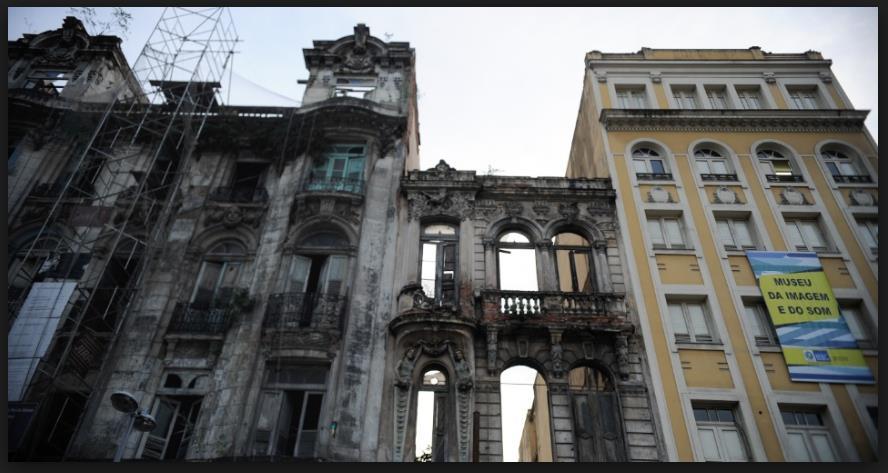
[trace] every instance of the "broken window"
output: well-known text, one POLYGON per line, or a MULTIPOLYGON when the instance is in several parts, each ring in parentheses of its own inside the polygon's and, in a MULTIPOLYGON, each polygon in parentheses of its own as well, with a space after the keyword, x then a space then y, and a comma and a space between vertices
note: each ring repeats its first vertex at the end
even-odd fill
POLYGON ((456 280, 458 236, 456 227, 448 224, 432 224, 423 227, 422 238, 420 278, 423 289, 426 296, 433 299, 439 304, 448 303, 454 303, 456 298, 456 280))
POLYGON ((417 392, 416 411, 416 428, 414 446, 416 461, 425 462, 443 462, 448 461, 449 446, 448 423, 450 418, 449 385, 446 374, 442 370, 436 369, 429 369, 422 374, 422 382, 417 392))
POLYGON ((363 192, 363 175, 366 158, 366 146, 362 144, 344 144, 332 146, 318 159, 314 162, 308 182, 307 189, 315 191, 326 191, 347 192, 359 194, 363 192))
POLYGON ((224 189, 226 200, 230 202, 236 202, 247 203, 260 201, 265 196, 264 189, 261 187, 263 178, 268 167, 268 163, 258 162, 236 162, 235 168, 230 187, 224 189))
POLYGON ((29 74, 24 84, 23 88, 27 90, 31 90, 49 95, 56 96, 60 95, 70 80, 72 75, 71 71, 57 70, 37 70, 29 74))
POLYGON ((316 449, 324 398, 327 368, 323 366, 275 363, 266 370, 265 388, 261 393, 253 436, 252 451, 253 456, 289 456, 299 458, 314 458, 317 454, 316 449))
POLYGON ((625 451, 622 440, 622 421, 612 377, 602 369, 586 366, 571 369, 568 377, 571 402, 574 418, 574 427, 578 451, 578 460, 582 462, 598 461, 603 462, 625 461, 625 451))
POLYGON ((375 90, 377 82, 375 78, 348 78, 340 77, 336 79, 333 97, 349 97, 363 99, 369 99, 371 94, 375 90))
POLYGON ((515 231, 509 231, 499 238, 497 244, 497 254, 499 285, 500 290, 529 291, 538 291, 536 264, 536 254, 534 246, 525 234, 515 231))
POLYGON ((566 232, 559 234, 552 238, 556 259, 556 267, 560 292, 580 292, 589 293, 594 292, 592 248, 590 243, 582 236, 575 233, 566 232))
POLYGON ((231 298, 241 268, 246 257, 246 250, 240 243, 228 240, 216 244, 204 257, 190 301, 191 308, 202 309, 224 305, 231 298))
POLYGON ((141 446, 141 452, 138 456, 143 459, 154 460, 180 460, 185 459, 198 417, 202 400, 202 396, 159 396, 155 401, 152 414, 156 422, 155 428, 145 434, 141 446))

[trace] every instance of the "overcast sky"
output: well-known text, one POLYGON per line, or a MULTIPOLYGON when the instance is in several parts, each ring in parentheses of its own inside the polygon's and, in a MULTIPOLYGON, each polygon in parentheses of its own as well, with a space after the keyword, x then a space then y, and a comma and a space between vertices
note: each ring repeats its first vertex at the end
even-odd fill
MULTIPOLYGON (((505 8, 232 8, 232 14, 242 42, 235 60, 231 104, 298 106, 304 87, 296 82, 307 77, 301 52, 316 39, 334 40, 352 33, 356 22, 367 23, 371 34, 383 40, 408 41, 416 49, 422 168, 432 167, 441 158, 456 167, 486 172, 489 165, 507 175, 564 175, 581 93, 584 54, 592 49, 607 52, 635 52, 643 48, 746 48, 759 45, 764 51, 799 53, 813 48, 833 61, 833 71, 856 108, 872 110, 866 123, 873 136, 878 137, 877 8, 505 8)), ((23 33, 59 28, 68 8, 28 8, 8 8, 8 39, 16 39, 23 33)), ((161 14, 163 8, 128 8, 135 21, 122 46, 131 65, 135 60, 161 14)), ((98 8, 100 16, 108 17, 109 8, 98 8)))

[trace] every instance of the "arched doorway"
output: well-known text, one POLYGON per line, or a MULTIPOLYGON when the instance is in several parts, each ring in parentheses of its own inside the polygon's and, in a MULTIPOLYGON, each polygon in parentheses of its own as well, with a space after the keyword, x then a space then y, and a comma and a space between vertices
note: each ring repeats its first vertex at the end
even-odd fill
POLYGON ((577 459, 581 462, 613 462, 626 460, 625 450, 623 445, 622 424, 619 404, 614 386, 613 378, 606 370, 593 366, 577 366, 568 373, 569 389, 574 418, 574 426, 577 445, 577 459))
POLYGON ((552 451, 548 388, 542 375, 536 369, 521 365, 504 370, 500 376, 501 419, 503 455, 503 462, 551 462, 553 458, 552 451))
POLYGON ((416 424, 414 444, 415 462, 444 462, 448 460, 448 420, 451 416, 450 410, 448 377, 443 369, 432 367, 423 372, 420 385, 417 391, 416 408, 416 424))

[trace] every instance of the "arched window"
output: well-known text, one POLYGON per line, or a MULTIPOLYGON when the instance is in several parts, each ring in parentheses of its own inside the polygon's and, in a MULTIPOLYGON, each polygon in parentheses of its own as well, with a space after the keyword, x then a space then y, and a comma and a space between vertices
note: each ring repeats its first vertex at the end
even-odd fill
POLYGON ((556 268, 560 292, 581 292, 588 293, 595 292, 595 284, 593 276, 593 268, 592 247, 587 239, 577 233, 564 232, 552 237, 556 261, 556 268))
POLYGON ((233 295, 242 266, 246 258, 246 251, 243 245, 233 240, 226 240, 216 244, 205 254, 190 301, 190 307, 197 309, 205 309, 217 306, 222 306, 229 302, 233 295))
POLYGON ((517 231, 508 231, 500 236, 497 243, 498 278, 500 290, 533 291, 538 291, 535 248, 526 235, 517 231))
POLYGON ((622 440, 622 422, 619 405, 611 376, 600 368, 581 366, 571 370, 568 377, 570 394, 574 417, 574 423, 578 449, 578 460, 582 462, 601 461, 625 461, 625 451, 622 440))
POLYGON ((848 151, 838 149, 834 147, 825 148, 820 151, 820 156, 836 183, 868 183, 873 181, 859 161, 855 153, 848 151))
POLYGON ((662 158, 659 152, 649 147, 638 147, 632 153, 632 160, 637 179, 644 180, 672 180, 672 175, 666 165, 666 161, 662 158))
POLYGON ((366 158, 366 145, 360 144, 338 144, 329 147, 320 158, 314 162, 307 185, 307 190, 345 192, 359 194, 363 193, 363 177, 366 158))
POLYGON ((756 152, 760 167, 764 172, 766 180, 770 182, 804 182, 803 178, 800 171, 796 169, 791 159, 782 152, 772 148, 763 148, 756 152))
POLYGON ((443 462, 448 461, 450 439, 448 425, 453 417, 449 393, 450 389, 446 373, 442 369, 432 368, 423 372, 416 399, 416 424, 414 446, 416 461, 431 462, 443 462))
POLYGON ((702 180, 736 180, 737 176, 732 170, 727 158, 717 151, 709 148, 701 148, 694 151, 695 164, 702 180))
POLYGON ((440 304, 445 303, 452 303, 456 301, 457 256, 458 240, 457 227, 447 224, 430 224, 423 227, 421 239, 421 258, 420 277, 423 290, 426 296, 433 299, 440 304))

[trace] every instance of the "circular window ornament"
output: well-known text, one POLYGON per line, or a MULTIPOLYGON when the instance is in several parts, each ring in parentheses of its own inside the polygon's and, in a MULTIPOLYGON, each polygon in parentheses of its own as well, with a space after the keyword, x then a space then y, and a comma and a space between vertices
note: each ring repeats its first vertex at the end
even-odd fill
POLYGON ((716 192, 716 197, 718 202, 726 204, 733 204, 737 203, 737 197, 736 193, 732 190, 726 187, 720 187, 716 192))
POLYGON ((868 192, 857 190, 852 190, 850 193, 850 198, 853 205, 864 206, 871 206, 875 205, 875 200, 872 194, 868 192))
POLYGON ((804 194, 792 188, 787 188, 782 191, 782 196, 786 204, 793 205, 806 205, 806 200, 804 194))
POLYGON ((658 186, 651 189, 649 193, 650 199, 652 202, 659 203, 666 203, 670 201, 670 196, 668 192, 663 188, 658 186))

